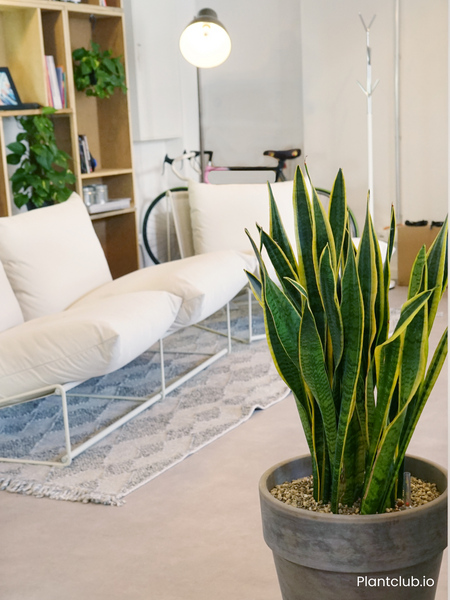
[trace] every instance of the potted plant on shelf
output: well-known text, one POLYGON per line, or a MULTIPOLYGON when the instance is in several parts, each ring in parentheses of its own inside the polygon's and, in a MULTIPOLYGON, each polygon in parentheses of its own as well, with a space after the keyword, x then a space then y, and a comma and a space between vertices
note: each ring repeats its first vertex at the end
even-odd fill
POLYGON ((19 133, 15 142, 6 146, 12 152, 7 155, 7 164, 19 166, 11 177, 14 202, 19 209, 26 204, 29 210, 40 207, 63 202, 68 199, 73 190, 68 187, 76 182, 76 177, 68 167, 69 155, 57 147, 53 123, 48 115, 55 113, 55 108, 45 107, 39 115, 16 117, 16 118, 24 132, 19 133))
POLYGON ((387 253, 384 264, 369 210, 357 251, 349 234, 345 184, 342 172, 337 173, 327 216, 313 187, 311 200, 300 168, 295 175, 293 199, 296 228, 297 255, 293 250, 286 235, 269 185, 270 232, 259 228, 260 245, 250 239, 259 262, 260 279, 248 272, 249 284, 263 309, 268 343, 277 370, 294 395, 311 455, 289 460, 268 470, 259 482, 264 536, 274 555, 283 600, 368 599, 433 599, 442 555, 446 543, 446 519, 447 481, 445 471, 430 462, 405 456, 408 444, 447 354, 447 329, 442 337, 427 368, 428 339, 437 311, 438 304, 447 284, 447 220, 428 252, 422 247, 413 266, 407 297, 393 334, 389 337, 389 299, 390 265, 396 226, 393 209, 387 253), (404 470, 437 486, 442 495, 425 505, 400 511, 404 470), (311 498, 303 487, 302 495, 308 511, 279 501, 270 491, 278 485, 312 474, 311 498), (261 253, 264 248, 279 278, 278 286, 270 279, 261 253))
POLYGON ((125 85, 125 74, 123 65, 121 61, 121 57, 112 57, 112 50, 107 50, 102 52, 98 44, 91 42, 91 49, 79 48, 73 51, 72 55, 74 62, 74 80, 77 91, 85 91, 87 96, 94 96, 100 98, 109 98, 114 92, 116 88, 120 88, 124 94, 128 91, 125 85))

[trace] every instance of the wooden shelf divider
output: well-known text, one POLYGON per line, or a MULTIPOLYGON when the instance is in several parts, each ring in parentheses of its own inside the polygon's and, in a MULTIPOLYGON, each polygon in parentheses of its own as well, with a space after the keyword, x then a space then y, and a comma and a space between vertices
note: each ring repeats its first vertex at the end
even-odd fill
MULTIPOLYGON (((118 89, 108 100, 89 97, 75 89, 73 78, 72 51, 82 46, 88 47, 91 41, 99 43, 102 50, 111 49, 114 56, 122 55, 126 65, 122 0, 107 0, 108 7, 100 7, 100 0, 84 0, 79 4, 49 0, 0 0, 0 66, 8 66, 23 102, 37 102, 43 106, 48 104, 45 65, 45 54, 54 56, 57 66, 63 66, 66 75, 68 107, 52 114, 58 146, 72 156, 70 166, 77 178, 75 189, 82 196, 83 186, 98 183, 108 184, 109 199, 131 197, 131 205, 128 209, 91 215, 94 227, 101 242, 114 277, 136 270, 138 266, 138 237, 134 190, 129 98, 118 89), (91 173, 81 173, 78 145, 78 135, 87 135, 90 150, 97 163, 97 169, 91 173), (94 28, 89 15, 95 15, 97 20, 94 28)), ((13 214, 11 185, 9 179, 11 169, 6 162, 8 151, 6 146, 13 141, 4 132, 14 129, 6 126, 8 117, 31 116, 41 114, 43 109, 0 111, 0 217, 13 214)))

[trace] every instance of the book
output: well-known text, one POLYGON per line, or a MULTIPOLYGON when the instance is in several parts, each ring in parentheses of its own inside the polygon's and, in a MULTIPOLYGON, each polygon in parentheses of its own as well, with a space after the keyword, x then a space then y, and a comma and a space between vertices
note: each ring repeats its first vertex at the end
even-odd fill
POLYGON ((47 102, 48 106, 53 107, 53 103, 50 85, 50 81, 47 63, 47 60, 45 60, 45 68, 46 74, 45 81, 46 79, 47 97, 47 102))
POLYGON ((92 157, 90 153, 87 138, 87 136, 81 134, 78 136, 80 157, 81 169, 81 173, 89 173, 93 172, 92 161, 92 157))
POLYGON ((89 214, 97 214, 99 213, 126 209, 130 207, 131 203, 131 198, 121 198, 119 199, 114 199, 102 204, 93 204, 88 207, 89 214))
POLYGON ((56 67, 56 74, 58 86, 62 107, 62 108, 66 108, 67 106, 65 97, 64 84, 64 72, 63 67, 59 66, 60 67, 56 67))
POLYGON ((52 104, 53 107, 58 110, 63 108, 62 105, 60 90, 58 82, 54 57, 50 55, 45 57, 46 61, 48 77, 50 85, 52 104))
POLYGON ((83 143, 81 137, 82 136, 78 136, 79 153, 80 157, 80 165, 81 173, 83 174, 88 173, 87 168, 87 163, 85 155, 83 143))

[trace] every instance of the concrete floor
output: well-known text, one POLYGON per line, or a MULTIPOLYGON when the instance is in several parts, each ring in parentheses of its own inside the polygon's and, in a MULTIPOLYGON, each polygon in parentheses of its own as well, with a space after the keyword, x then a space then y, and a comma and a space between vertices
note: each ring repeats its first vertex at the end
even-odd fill
MULTIPOLYGON (((32 498, 0 492, 0 599, 5 600, 273 600, 281 599, 271 555, 262 538, 257 490, 259 477, 268 467, 286 458, 308 452, 292 396, 269 409, 257 413, 247 422, 130 495, 125 506, 117 508, 32 498)), ((446 367, 430 398, 410 447, 410 451, 447 466, 447 371, 446 367)), ((447 599, 447 560, 442 568, 436 599, 447 599)), ((434 344, 447 323, 447 301, 439 309, 445 313, 436 320, 434 344)), ((391 306, 399 306, 405 295, 405 288, 396 288, 392 293, 391 306)))

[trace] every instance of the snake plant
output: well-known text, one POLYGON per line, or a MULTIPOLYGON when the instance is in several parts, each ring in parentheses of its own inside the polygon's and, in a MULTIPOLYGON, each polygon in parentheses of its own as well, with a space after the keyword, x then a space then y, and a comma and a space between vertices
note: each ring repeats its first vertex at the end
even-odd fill
POLYGON ((313 187, 311 199, 303 173, 298 167, 294 182, 293 199, 297 250, 295 254, 286 234, 269 184, 270 232, 259 227, 260 244, 256 244, 248 234, 260 266, 260 279, 247 271, 250 286, 263 309, 268 344, 277 370, 293 393, 312 457, 314 496, 317 501, 330 502, 332 512, 337 513, 340 505, 350 505, 359 500, 361 514, 383 513, 401 494, 405 453, 419 418, 445 360, 447 352, 447 329, 443 335, 428 366, 428 339, 437 311, 438 304, 447 284, 447 218, 429 251, 422 247, 412 268, 407 298, 394 331, 389 338, 389 299, 390 265, 396 228, 395 215, 392 208, 387 256, 383 262, 371 215, 367 209, 364 229, 357 250, 349 234, 348 217, 344 177, 340 169, 334 182, 327 215, 313 187), (262 254, 264 249, 278 276, 278 285, 270 278, 262 254))

